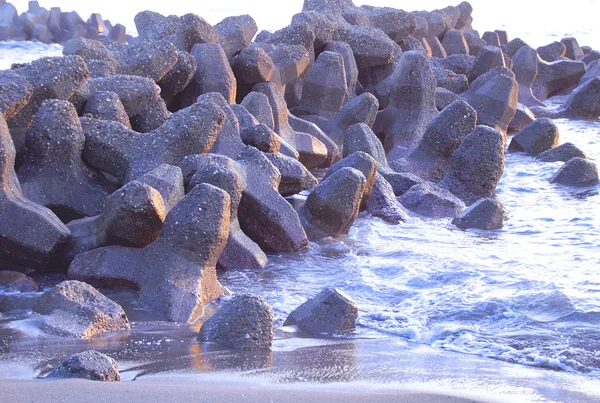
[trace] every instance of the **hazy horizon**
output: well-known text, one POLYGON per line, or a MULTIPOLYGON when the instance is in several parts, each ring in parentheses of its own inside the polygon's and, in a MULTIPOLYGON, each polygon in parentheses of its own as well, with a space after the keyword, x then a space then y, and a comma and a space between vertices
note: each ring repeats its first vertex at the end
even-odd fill
MULTIPOLYGON (((571 0, 568 7, 553 7, 547 4, 540 11, 538 2, 526 2, 519 0, 506 0, 501 3, 482 0, 474 0, 470 1, 474 8, 474 28, 482 31, 500 29, 507 29, 511 38, 519 36, 534 46, 542 45, 553 37, 572 35, 577 37, 581 43, 600 48, 600 35, 592 30, 597 24, 596 18, 600 13, 600 0, 571 0)), ((97 12, 114 24, 119 23, 125 25, 131 34, 135 29, 133 19, 136 13, 147 9, 167 15, 171 14, 182 15, 190 12, 200 15, 213 25, 227 16, 249 14, 256 20, 260 30, 265 29, 273 31, 289 24, 293 15, 301 11, 304 0, 289 0, 285 3, 275 0, 246 1, 238 0, 221 0, 217 6, 197 4, 181 1, 132 1, 126 2, 107 0, 93 5, 74 0, 59 0, 51 1, 39 0, 40 5, 46 8, 59 7, 64 11, 76 11, 86 20, 92 12, 97 12)), ((416 1, 376 0, 354 2, 358 5, 388 6, 404 9, 408 11, 421 10, 431 10, 449 5, 457 5, 461 1, 435 0, 416 1)), ((27 10, 28 0, 12 0, 11 2, 20 13, 27 10)))

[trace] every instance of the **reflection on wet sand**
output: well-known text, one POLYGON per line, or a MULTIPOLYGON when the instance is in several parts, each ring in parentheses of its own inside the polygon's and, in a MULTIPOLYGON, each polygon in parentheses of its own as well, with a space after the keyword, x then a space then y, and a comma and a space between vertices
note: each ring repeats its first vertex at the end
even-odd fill
POLYGON ((342 382, 350 382, 359 379, 359 374, 356 367, 356 348, 354 343, 352 341, 326 346, 318 346, 301 348, 290 351, 280 352, 276 354, 273 367, 267 370, 258 372, 261 374, 268 374, 273 382, 285 383, 294 382, 317 382, 321 383, 342 382))

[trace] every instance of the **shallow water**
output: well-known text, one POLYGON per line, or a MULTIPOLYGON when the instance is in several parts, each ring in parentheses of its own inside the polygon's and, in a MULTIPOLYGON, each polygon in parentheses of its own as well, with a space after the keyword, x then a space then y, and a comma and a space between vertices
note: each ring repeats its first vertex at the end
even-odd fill
MULTIPOLYGON (((599 185, 583 188, 567 188, 550 184, 548 180, 561 164, 541 164, 529 156, 520 153, 507 155, 505 172, 496 195, 507 209, 510 217, 502 231, 458 230, 447 221, 416 220, 400 226, 391 226, 379 220, 365 217, 356 223, 347 239, 327 245, 315 245, 306 254, 273 257, 266 272, 229 272, 223 274, 223 283, 236 292, 249 291, 260 293, 273 305, 279 324, 293 308, 326 285, 339 287, 355 298, 360 308, 358 336, 371 336, 375 333, 393 335, 447 350, 492 357, 523 364, 585 372, 600 370, 600 282, 598 278, 600 236, 599 185)), ((600 153, 600 125, 593 123, 559 121, 562 141, 571 141, 587 152, 592 159, 600 153)))
MULTIPOLYGON (((277 328, 281 326, 289 312, 325 286, 338 287, 357 300, 360 310, 357 332, 348 339, 318 341, 296 337, 286 329, 279 330, 272 355, 213 352, 194 341, 198 326, 176 326, 158 322, 142 323, 155 318, 131 304, 135 296, 130 293, 110 293, 124 305, 135 326, 131 334, 89 341, 62 340, 39 334, 39 317, 7 316, 0 322, 0 363, 0 376, 28 378, 39 374, 70 354, 91 347, 111 353, 137 375, 177 371, 243 370, 256 375, 266 370, 277 380, 307 380, 330 381, 358 380, 397 381, 406 375, 398 357, 425 348, 432 356, 451 352, 576 373, 581 382, 600 380, 600 213, 597 207, 600 197, 600 185, 577 189, 549 184, 548 180, 561 164, 543 164, 524 154, 507 154, 505 172, 496 194, 510 215, 502 231, 457 230, 448 220, 429 221, 416 218, 398 227, 362 215, 345 239, 311 245, 311 251, 293 255, 271 256, 268 268, 262 272, 243 271, 220 273, 221 282, 233 292, 251 292, 263 296, 274 308, 277 328), (306 345, 319 344, 318 352, 329 357, 329 364, 311 367, 305 374, 298 370, 307 362, 293 360, 294 350, 306 355, 306 345), (326 343, 360 351, 361 361, 383 362, 381 371, 343 362, 344 355, 326 343), (361 375, 348 377, 349 370, 361 375)), ((530 43, 539 45, 572 33, 600 49, 600 39, 587 23, 588 12, 599 8, 599 1, 574 0, 569 3, 579 12, 577 19, 568 19, 572 9, 548 10, 535 26, 522 26, 525 13, 506 15, 517 2, 509 1, 498 9, 480 5, 484 2, 475 1, 476 23, 502 21, 510 33, 535 31, 530 43), (564 17, 564 30, 546 24, 564 17)), ((600 155, 600 122, 559 121, 562 142, 572 141, 596 161, 600 155)), ((0 44, 0 68, 39 57, 42 53, 59 54, 59 46, 0 44)), ((281 18, 271 19, 270 29, 287 24, 291 15, 302 7, 297 0, 276 11, 281 18)), ((436 8, 448 2, 407 2, 405 8, 436 8)), ((224 14, 239 14, 248 10, 229 1, 224 14)), ((416 362, 415 371, 422 364, 429 377, 444 367, 416 362)), ((473 358, 475 364, 506 369, 503 363, 473 358)), ((172 14, 200 10, 180 9, 176 2, 172 14)), ((264 1, 252 14, 258 18, 264 1)), ((523 366, 515 366, 515 371, 524 371, 523 366)), ((370 1, 377 6, 383 1, 370 1)))

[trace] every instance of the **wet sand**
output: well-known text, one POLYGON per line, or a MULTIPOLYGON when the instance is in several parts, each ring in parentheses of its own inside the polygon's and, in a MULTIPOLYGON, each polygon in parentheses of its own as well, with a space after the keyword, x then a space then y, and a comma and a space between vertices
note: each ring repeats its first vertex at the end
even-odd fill
POLYGON ((240 402, 342 402, 346 403, 357 402, 429 402, 433 403, 446 402, 490 402, 499 400, 491 400, 425 392, 405 390, 378 390, 353 385, 327 386, 312 386, 302 385, 302 388, 291 385, 256 385, 206 381, 173 377, 144 379, 115 383, 105 383, 82 380, 39 380, 35 381, 9 380, 0 380, 0 401, 7 402, 129 402, 135 403, 168 402, 221 402, 225 403, 240 402))
MULTIPOLYGON (((0 332, 0 402, 156 402, 306 402, 313 403, 333 401, 352 402, 441 402, 472 401, 495 402, 554 401, 565 402, 600 402, 600 374, 576 374, 508 363, 493 359, 436 350, 428 346, 417 345, 394 338, 338 340, 291 338, 280 337, 275 340, 272 351, 248 352, 222 350, 214 346, 198 344, 191 335, 179 328, 170 328, 170 343, 163 342, 166 329, 156 332, 133 332, 127 341, 109 340, 83 341, 73 344, 71 340, 44 338, 18 339, 4 346, 0 332), (108 384, 78 380, 44 380, 35 378, 45 376, 51 369, 73 354, 92 348, 106 353, 119 361, 122 383, 108 384)), ((13 338, 9 332, 4 341, 13 338)))

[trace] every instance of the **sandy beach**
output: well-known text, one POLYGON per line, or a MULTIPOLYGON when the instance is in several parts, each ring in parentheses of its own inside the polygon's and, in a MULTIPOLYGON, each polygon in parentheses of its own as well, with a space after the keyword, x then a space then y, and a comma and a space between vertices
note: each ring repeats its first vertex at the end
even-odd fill
POLYGON ((221 382, 219 383, 186 379, 153 378, 135 381, 107 384, 78 380, 60 380, 26 381, 4 380, 0 381, 0 396, 4 402, 97 402, 178 402, 197 401, 211 403, 239 401, 248 402, 348 402, 429 402, 433 403, 444 402, 490 402, 499 400, 465 397, 441 393, 427 393, 418 391, 385 389, 379 390, 349 385, 342 385, 337 387, 323 386, 296 387, 292 385, 244 385, 221 382))

